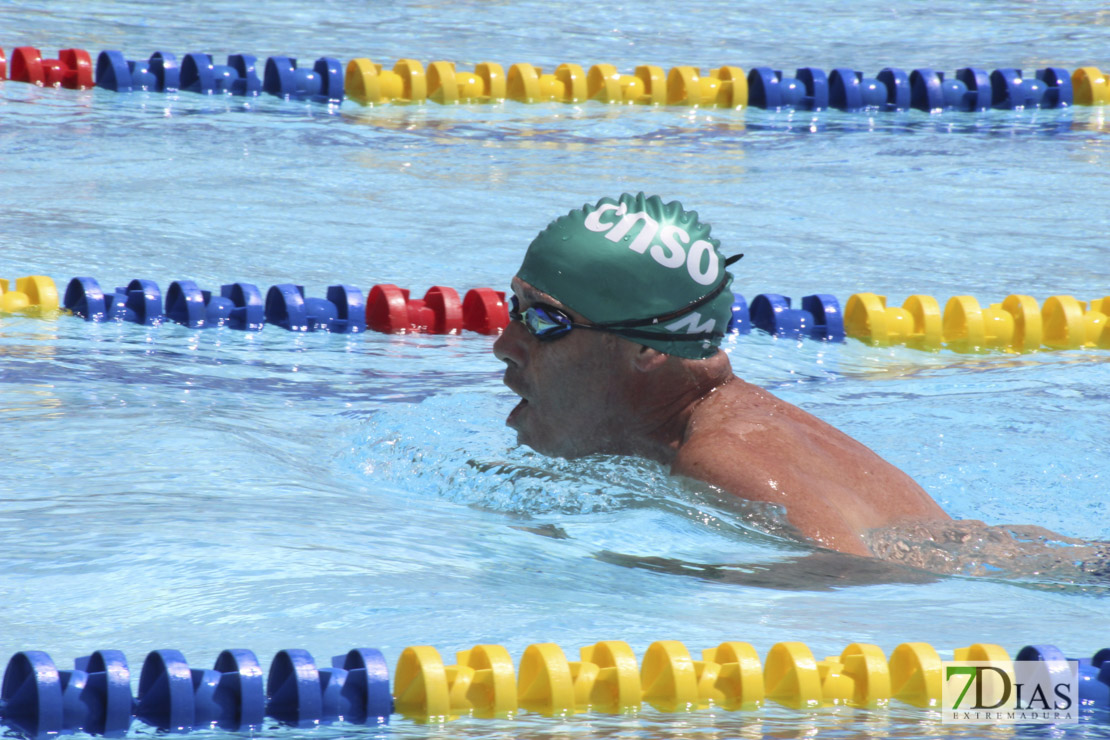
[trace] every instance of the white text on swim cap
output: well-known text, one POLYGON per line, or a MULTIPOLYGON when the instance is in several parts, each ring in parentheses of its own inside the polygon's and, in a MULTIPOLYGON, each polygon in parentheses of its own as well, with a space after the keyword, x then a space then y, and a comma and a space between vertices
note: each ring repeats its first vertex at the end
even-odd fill
POLYGON ((632 251, 641 254, 648 252, 655 261, 664 267, 677 268, 685 264, 692 279, 702 285, 716 284, 719 274, 719 261, 717 253, 710 242, 698 239, 687 250, 684 245, 690 244, 690 234, 680 227, 672 224, 660 228, 659 223, 643 212, 628 213, 626 204, 603 204, 585 218, 584 225, 593 232, 604 233, 606 238, 615 243, 625 238, 638 221, 642 223, 640 230, 629 246, 632 251), (622 218, 618 221, 604 222, 602 216, 611 211, 622 218), (652 244, 658 234, 661 244, 652 244))
POLYGON ((716 324, 716 319, 708 319, 704 324, 699 324, 702 318, 700 312, 694 312, 677 321, 664 326, 668 330, 674 332, 685 330, 683 333, 695 334, 712 332, 716 324))

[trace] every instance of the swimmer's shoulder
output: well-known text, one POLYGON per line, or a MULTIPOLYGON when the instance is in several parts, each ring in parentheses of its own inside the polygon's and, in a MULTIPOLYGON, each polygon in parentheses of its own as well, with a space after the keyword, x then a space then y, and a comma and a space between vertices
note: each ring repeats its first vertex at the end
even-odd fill
POLYGON ((771 448, 777 436, 773 417, 776 399, 758 387, 749 384, 734 376, 733 380, 716 389, 700 401, 694 409, 681 443, 672 464, 671 473, 701 480, 747 499, 782 504, 768 489, 768 473, 774 468, 771 448))
POLYGON ((700 466, 727 467, 743 464, 750 469, 756 461, 768 462, 762 455, 781 441, 783 424, 793 407, 768 392, 733 375, 729 380, 703 396, 694 407, 682 439, 676 464, 687 466, 700 466))

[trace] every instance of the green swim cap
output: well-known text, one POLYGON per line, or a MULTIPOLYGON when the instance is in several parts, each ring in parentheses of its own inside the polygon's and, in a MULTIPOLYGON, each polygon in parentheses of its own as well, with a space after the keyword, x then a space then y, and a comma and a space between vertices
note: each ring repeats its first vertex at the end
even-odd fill
POLYGON ((660 197, 625 194, 617 200, 603 198, 594 206, 586 205, 553 221, 530 244, 517 277, 585 316, 594 324, 618 324, 615 333, 665 353, 693 359, 702 359, 714 355, 731 318, 731 280, 717 240, 710 237, 710 226, 699 222, 697 212, 684 210, 677 200, 664 204, 660 197))

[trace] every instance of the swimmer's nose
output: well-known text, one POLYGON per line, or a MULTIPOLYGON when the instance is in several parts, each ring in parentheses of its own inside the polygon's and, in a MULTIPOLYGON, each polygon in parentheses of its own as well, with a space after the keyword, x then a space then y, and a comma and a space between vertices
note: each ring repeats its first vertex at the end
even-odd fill
POLYGON ((510 365, 523 366, 527 351, 525 344, 531 337, 520 321, 510 321, 493 345, 493 354, 500 360, 510 365))

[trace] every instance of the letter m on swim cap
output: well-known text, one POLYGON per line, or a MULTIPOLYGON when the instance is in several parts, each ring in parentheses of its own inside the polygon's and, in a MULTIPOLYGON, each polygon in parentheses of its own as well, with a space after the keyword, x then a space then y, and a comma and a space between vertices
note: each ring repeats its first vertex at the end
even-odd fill
POLYGON ((712 332, 717 323, 715 318, 706 319, 705 323, 699 323, 702 319, 700 312, 694 312, 670 324, 665 325, 665 328, 670 331, 691 334, 708 333, 712 332))

